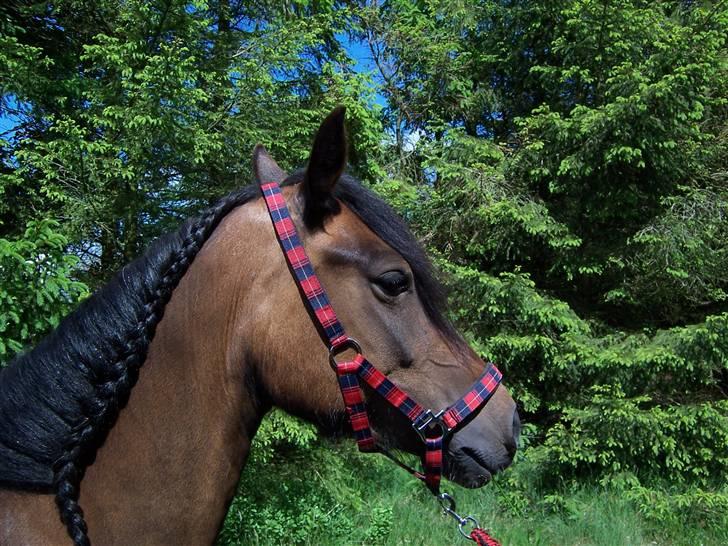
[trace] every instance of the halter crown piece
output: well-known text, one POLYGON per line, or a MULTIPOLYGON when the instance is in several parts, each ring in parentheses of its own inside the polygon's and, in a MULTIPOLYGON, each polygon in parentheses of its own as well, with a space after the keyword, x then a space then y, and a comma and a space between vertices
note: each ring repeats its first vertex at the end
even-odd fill
POLYGON ((406 417, 425 444, 423 472, 416 471, 393 459, 401 466, 423 481, 431 492, 438 497, 444 512, 456 519, 462 535, 482 545, 497 546, 497 542, 484 531, 471 516, 463 517, 456 512, 453 497, 439 491, 443 464, 443 441, 464 423, 466 418, 488 402, 500 384, 502 375, 492 362, 487 364, 483 373, 466 394, 448 408, 438 412, 425 409, 391 381, 364 357, 358 342, 348 336, 337 317, 305 251, 277 183, 271 182, 260 186, 278 239, 298 285, 329 349, 330 364, 336 373, 346 410, 359 450, 363 452, 381 452, 393 458, 383 447, 377 445, 372 433, 361 387, 363 381, 406 417), (350 360, 338 361, 337 357, 347 351, 353 351, 357 354, 350 360), (469 535, 463 531, 466 526, 474 527, 469 535))

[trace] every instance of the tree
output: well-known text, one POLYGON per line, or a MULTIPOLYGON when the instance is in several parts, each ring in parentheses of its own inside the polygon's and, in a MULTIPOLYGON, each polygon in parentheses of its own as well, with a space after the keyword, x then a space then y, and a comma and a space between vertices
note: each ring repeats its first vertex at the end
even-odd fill
MULTIPOLYGON (((255 142, 266 143, 288 168, 299 165, 309 147, 300 136, 309 134, 325 112, 339 102, 351 105, 353 140, 362 140, 361 151, 370 148, 380 122, 366 106, 367 94, 362 77, 344 69, 350 61, 332 37, 349 17, 330 6, 310 7, 298 14, 288 6, 221 2, 182 4, 167 1, 93 2, 69 0, 43 5, 17 3, 6 9, 6 43, 11 47, 0 70, 8 84, 3 95, 5 107, 14 106, 17 125, 3 149, 8 175, 3 184, 7 197, 5 230, 19 229, 14 211, 21 209, 20 219, 40 211, 62 220, 63 230, 88 267, 89 282, 95 285, 139 253, 149 240, 231 189, 247 184, 250 179, 249 156, 255 142)), ((366 176, 371 168, 364 152, 354 158, 356 167, 366 176)))
POLYGON ((725 158, 726 80, 725 37, 728 32, 728 12, 721 3, 564 1, 560 2, 434 1, 375 3, 361 18, 382 91, 388 100, 387 123, 394 136, 389 184, 380 186, 421 232, 451 278, 455 316, 483 355, 502 364, 530 421, 540 426, 542 468, 555 476, 606 475, 628 471, 641 479, 717 483, 728 469, 728 416, 726 405, 728 357, 724 340, 728 320, 725 271, 727 264, 725 158))

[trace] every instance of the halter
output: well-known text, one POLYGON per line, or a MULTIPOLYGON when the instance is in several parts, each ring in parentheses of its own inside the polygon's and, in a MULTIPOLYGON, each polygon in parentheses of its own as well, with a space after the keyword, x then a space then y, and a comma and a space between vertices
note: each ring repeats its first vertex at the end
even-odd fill
POLYGON ((438 497, 445 512, 455 517, 464 536, 477 540, 472 534, 480 530, 472 517, 461 518, 456 512, 453 498, 439 490, 443 465, 443 442, 493 396, 502 379, 502 373, 491 363, 486 364, 485 370, 466 394, 448 408, 438 412, 425 409, 391 381, 364 357, 359 343, 347 335, 314 271, 296 230, 278 184, 273 181, 260 186, 279 241, 297 283, 328 347, 330 364, 336 373, 346 410, 359 450, 363 452, 382 452, 425 483, 429 490, 438 497), (382 446, 377 445, 372 433, 362 391, 362 380, 407 418, 425 445, 423 472, 419 472, 398 461, 382 446), (337 360, 339 356, 348 351, 356 353, 352 360, 337 360), (469 537, 462 529, 470 523, 475 523, 475 528, 469 537))

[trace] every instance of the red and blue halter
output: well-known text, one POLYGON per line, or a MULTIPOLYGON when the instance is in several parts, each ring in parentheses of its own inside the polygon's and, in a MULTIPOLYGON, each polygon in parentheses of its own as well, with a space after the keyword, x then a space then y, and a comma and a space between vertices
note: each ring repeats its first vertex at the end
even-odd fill
POLYGON ((425 442, 424 473, 414 472, 435 495, 439 493, 443 462, 443 441, 450 434, 470 415, 481 407, 491 398, 501 381, 502 375, 492 362, 487 364, 484 371, 467 394, 448 408, 438 413, 426 410, 398 387, 364 358, 358 343, 347 335, 341 323, 338 319, 303 247, 278 184, 273 182, 260 186, 278 238, 296 281, 305 296, 308 305, 320 327, 330 352, 330 362, 336 373, 346 409, 359 449, 364 452, 383 451, 377 446, 373 437, 361 387, 362 380, 410 420, 413 427, 425 442), (337 361, 335 357, 351 349, 357 353, 352 360, 337 361))

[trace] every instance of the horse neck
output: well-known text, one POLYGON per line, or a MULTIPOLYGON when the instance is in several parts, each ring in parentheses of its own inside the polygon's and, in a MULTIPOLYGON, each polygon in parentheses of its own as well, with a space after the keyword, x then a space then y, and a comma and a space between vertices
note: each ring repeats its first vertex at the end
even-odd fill
POLYGON ((255 229, 264 229, 246 220, 257 202, 230 212, 203 248, 174 292, 159 326, 129 401, 82 482, 80 504, 85 509, 91 540, 97 544, 163 544, 212 544, 224 516, 249 450, 251 440, 268 405, 256 391, 252 364, 247 357, 249 318, 255 316, 246 297, 247 287, 254 279, 254 269, 240 264, 256 264, 255 229), (246 238, 240 235, 243 227, 247 229, 246 238))

